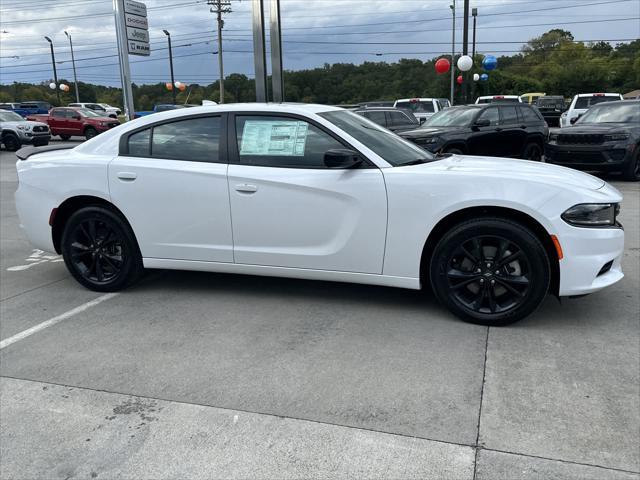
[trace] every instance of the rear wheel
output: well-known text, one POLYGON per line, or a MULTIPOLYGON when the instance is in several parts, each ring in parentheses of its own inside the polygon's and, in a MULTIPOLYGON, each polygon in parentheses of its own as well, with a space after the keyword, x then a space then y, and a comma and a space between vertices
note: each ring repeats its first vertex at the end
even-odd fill
POLYGON ((21 142, 15 134, 10 133, 3 135, 2 142, 8 151, 15 151, 19 150, 21 146, 21 142))
POLYGON ((640 146, 636 146, 636 152, 634 156, 627 166, 626 166, 625 170, 623 174, 625 180, 634 181, 640 181, 640 146))
POLYGON ((534 161, 541 161, 542 159, 543 150, 541 145, 535 142, 531 142, 526 145, 523 154, 523 158, 534 161))
POLYGON ((436 297, 456 315, 469 322, 493 326, 507 325, 525 317, 537 309, 545 297, 550 284, 550 265, 546 251, 535 235, 518 223, 506 219, 486 217, 472 220, 457 225, 444 235, 435 248, 430 264, 430 279, 436 297))
POLYGON ((85 136, 86 140, 89 140, 93 138, 98 135, 98 133, 96 129, 92 127, 88 127, 85 131, 85 136))
POLYGON ((117 291, 127 287, 141 276, 143 269, 141 256, 133 232, 123 219, 117 214, 103 207, 93 206, 80 209, 69 218, 63 232, 61 246, 64 261, 69 271, 79 283, 92 290, 106 292, 117 291))
POLYGON ((71 135, 65 134, 60 134, 60 138, 64 141, 68 141, 71 137, 71 135))

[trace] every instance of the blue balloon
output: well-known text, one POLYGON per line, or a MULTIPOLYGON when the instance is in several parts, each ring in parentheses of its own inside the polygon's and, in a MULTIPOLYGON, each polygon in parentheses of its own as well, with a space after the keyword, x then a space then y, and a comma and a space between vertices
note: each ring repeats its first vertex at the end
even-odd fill
POLYGON ((496 57, 491 55, 486 55, 482 62, 482 64, 484 69, 488 71, 489 71, 493 70, 497 68, 497 62, 498 64, 496 57))
POLYGON ((484 82, 488 81, 489 77, 488 74, 484 73, 480 75, 480 80, 484 82))

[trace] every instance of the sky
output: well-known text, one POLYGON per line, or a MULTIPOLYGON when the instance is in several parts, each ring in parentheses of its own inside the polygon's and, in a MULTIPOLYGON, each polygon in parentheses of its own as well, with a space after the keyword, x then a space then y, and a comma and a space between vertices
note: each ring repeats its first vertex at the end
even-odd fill
MULTIPOLYGON (((326 63, 361 63, 367 61, 394 62, 402 58, 431 59, 451 52, 452 18, 450 6, 455 0, 281 0, 281 14, 284 69, 291 70, 319 67, 326 63)), ((112 0, 0 0, 0 82, 4 84, 20 81, 34 83, 48 81, 53 77, 49 47, 45 35, 53 40, 59 78, 72 79, 71 55, 66 30, 73 39, 78 79, 87 82, 115 86, 120 85, 112 0)), ((614 43, 640 38, 640 0, 470 0, 470 6, 478 9, 477 26, 477 51, 484 54, 509 55, 517 53, 526 41, 553 28, 562 28, 572 32, 576 40, 587 41, 605 40, 614 43)), ((218 79, 218 51, 215 15, 209 11, 207 0, 147 0, 151 53, 150 57, 130 57, 133 81, 139 84, 170 81, 167 40, 162 30, 167 29, 172 35, 175 79, 184 83, 208 84, 218 79)), ((252 0, 231 0, 232 12, 224 15, 223 45, 225 74, 241 73, 253 78, 252 0)), ((462 52, 463 0, 456 0, 456 53, 462 52)), ((265 19, 268 25, 270 0, 265 0, 265 19)))

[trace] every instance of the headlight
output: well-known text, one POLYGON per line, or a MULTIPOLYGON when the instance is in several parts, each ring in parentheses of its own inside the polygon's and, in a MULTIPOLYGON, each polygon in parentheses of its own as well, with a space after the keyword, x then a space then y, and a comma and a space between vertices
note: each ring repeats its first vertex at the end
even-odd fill
POLYGON ((433 137, 421 138, 419 141, 419 143, 424 144, 433 144, 438 143, 439 139, 439 137, 435 136, 433 137))
POLYGON ((616 134, 605 134, 604 136, 604 140, 607 141, 623 141, 628 139, 629 138, 629 134, 625 133, 620 133, 616 134))
POLYGON ((25 125, 17 125, 17 127, 16 128, 20 130, 25 131, 29 130, 29 127, 25 125))
POLYGON ((620 210, 620 205, 611 203, 603 204, 581 204, 573 206, 563 213, 561 217, 566 222, 571 225, 581 227, 612 227, 617 225, 616 218, 620 210))
POLYGON ((568 114, 565 110, 565 112, 561 114, 561 118, 566 118, 568 114))

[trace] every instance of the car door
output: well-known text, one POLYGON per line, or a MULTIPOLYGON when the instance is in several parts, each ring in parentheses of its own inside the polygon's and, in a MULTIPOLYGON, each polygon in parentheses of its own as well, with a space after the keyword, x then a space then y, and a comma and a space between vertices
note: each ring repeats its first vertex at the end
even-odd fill
POLYGON ((231 224, 227 178, 227 159, 223 115, 200 115, 163 122, 137 130, 121 141, 120 154, 109 165, 109 182, 112 201, 123 212, 136 234, 143 257, 152 258, 218 262, 233 262, 231 224))
POLYGON ((49 122, 50 128, 53 134, 65 134, 68 132, 68 128, 66 114, 67 116, 66 109, 55 109, 51 111, 49 122))
POLYGON ((233 230, 235 263, 243 264, 376 274, 382 273, 386 228, 387 205, 384 179, 379 169, 365 159, 358 168, 344 169, 327 168, 324 163, 324 155, 328 150, 350 148, 342 140, 306 118, 292 115, 247 113, 230 116, 229 129, 236 132, 230 137, 229 148, 231 161, 228 176, 233 230))
POLYGON ((500 142, 500 135, 501 129, 499 125, 500 119, 498 107, 485 107, 476 118, 474 123, 484 122, 488 121, 488 125, 473 125, 467 143, 468 149, 468 153, 472 155, 501 156, 504 150, 504 146, 500 142))
POLYGON ((82 135, 84 130, 83 121, 81 114, 76 110, 70 109, 65 110, 65 129, 68 134, 77 135, 82 135))
POLYGON ((516 105, 501 105, 498 107, 500 112, 500 121, 499 125, 502 129, 499 133, 502 151, 501 155, 511 157, 518 157, 522 155, 527 137, 526 126, 519 117, 516 105))

